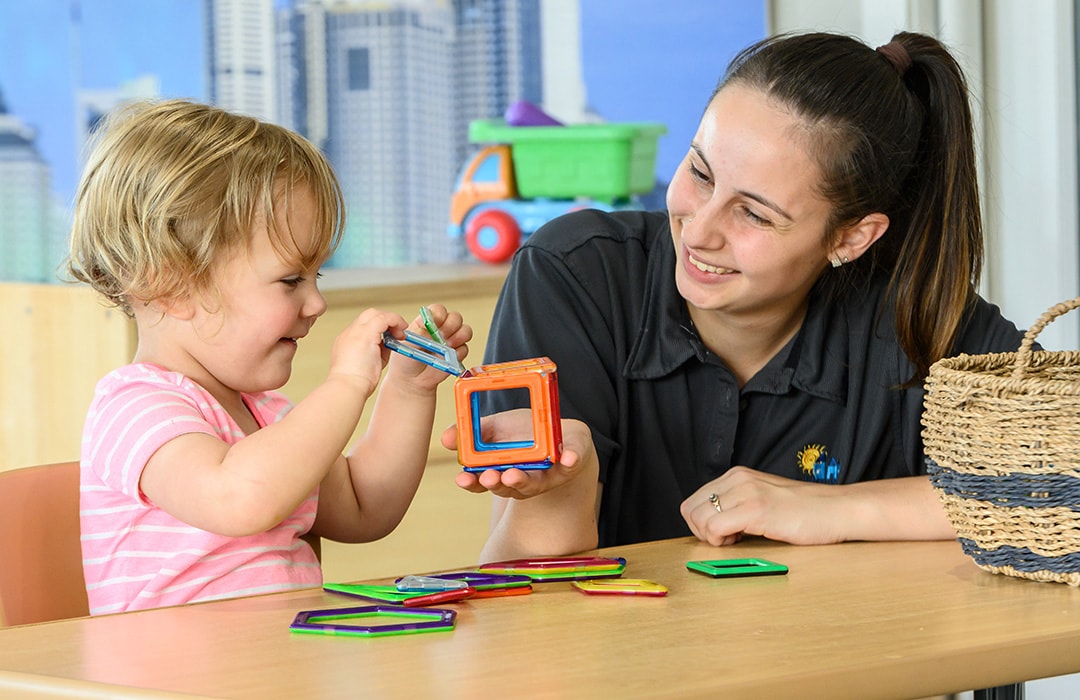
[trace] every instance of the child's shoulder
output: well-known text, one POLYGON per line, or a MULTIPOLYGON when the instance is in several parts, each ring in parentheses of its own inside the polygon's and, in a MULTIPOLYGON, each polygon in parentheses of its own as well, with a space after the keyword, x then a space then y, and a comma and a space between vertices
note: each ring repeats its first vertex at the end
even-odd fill
POLYGON ((169 387, 186 392, 201 391, 200 387, 192 380, 181 373, 169 370, 163 367, 148 363, 133 363, 114 369, 100 380, 97 385, 97 393, 110 393, 127 388, 139 385, 169 387))

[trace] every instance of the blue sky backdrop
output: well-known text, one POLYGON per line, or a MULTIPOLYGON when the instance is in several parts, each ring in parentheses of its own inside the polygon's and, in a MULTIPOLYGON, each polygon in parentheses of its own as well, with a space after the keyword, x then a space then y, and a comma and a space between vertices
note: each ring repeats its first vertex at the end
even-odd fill
POLYGON ((202 4, 200 0, 44 0, 0 2, 0 88, 9 111, 36 129, 38 150, 52 168, 53 189, 65 200, 72 199, 78 178, 73 95, 76 89, 109 90, 143 75, 152 74, 158 77, 163 95, 204 98, 202 4), (71 32, 71 16, 81 17, 81 32, 71 32))
POLYGON ((766 35, 764 0, 580 0, 582 60, 588 100, 593 109, 608 121, 657 121, 666 124, 669 132, 659 140, 657 176, 667 182, 686 153, 708 99, 731 58, 744 46, 766 35))
MULTIPOLYGON (((37 129, 37 149, 52 168, 53 190, 65 200, 71 200, 78 179, 73 100, 74 89, 114 89, 123 83, 148 74, 156 75, 164 96, 205 99, 201 0, 3 0, 0 4, 0 90, 10 112, 37 129), (70 31, 73 12, 81 19, 81 32, 70 31)), ((595 111, 609 121, 659 121, 668 125, 668 134, 661 138, 656 174, 667 181, 685 152, 713 86, 735 51, 765 33, 764 2, 748 0, 580 0, 583 68, 589 102, 595 111)))

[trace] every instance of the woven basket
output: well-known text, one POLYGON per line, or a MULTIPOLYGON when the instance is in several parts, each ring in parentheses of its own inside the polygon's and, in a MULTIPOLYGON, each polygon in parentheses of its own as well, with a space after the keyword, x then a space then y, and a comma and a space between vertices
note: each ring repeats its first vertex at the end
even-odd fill
POLYGON ((929 476, 966 553, 986 571, 1034 580, 1062 582, 1080 587, 1080 351, 1032 351, 1036 336, 1055 318, 1080 306, 1080 297, 1051 307, 1027 332, 1017 352, 945 358, 932 365, 927 379, 922 432, 929 476))

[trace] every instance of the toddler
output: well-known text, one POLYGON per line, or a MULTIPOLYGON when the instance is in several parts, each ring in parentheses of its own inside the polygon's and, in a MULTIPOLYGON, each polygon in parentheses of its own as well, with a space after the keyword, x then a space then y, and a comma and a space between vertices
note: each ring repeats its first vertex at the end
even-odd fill
MULTIPOLYGON (((322 585, 320 561, 304 535, 349 542, 371 541, 390 533, 400 521, 416 491, 427 459, 437 385, 449 375, 396 354, 392 358, 380 341, 385 330, 401 338, 407 328, 422 330, 420 318, 409 324, 397 314, 369 308, 333 341, 328 378, 295 406, 276 390, 287 382, 297 347, 327 306, 316 284, 319 269, 339 243, 345 221, 342 193, 331 167, 318 149, 290 130, 193 101, 141 101, 110 114, 100 128, 77 193, 68 272, 134 318, 139 339, 134 361, 100 380, 86 421, 82 443, 81 516, 84 569, 92 615, 322 585), (346 456, 342 455, 385 368, 386 374, 367 430, 346 456)), ((430 309, 443 337, 464 359, 472 332, 459 315, 434 304, 430 309)))

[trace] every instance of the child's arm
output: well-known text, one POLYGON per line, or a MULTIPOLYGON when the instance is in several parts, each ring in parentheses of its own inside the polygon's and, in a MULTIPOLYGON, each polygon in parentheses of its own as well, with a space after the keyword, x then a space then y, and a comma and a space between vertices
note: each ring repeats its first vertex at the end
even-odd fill
MULTIPOLYGON (((318 513, 313 532, 331 539, 350 542, 371 541, 385 536, 400 523, 418 488, 429 454, 438 385, 449 378, 448 374, 394 353, 390 359, 386 376, 380 388, 367 430, 357 441, 347 458, 333 469, 321 486, 318 513)), ((442 305, 432 305, 429 310, 446 343, 457 350, 459 361, 465 358, 472 331, 457 312, 448 313, 442 305)), ((427 333, 418 317, 409 328, 415 332, 427 333)))
POLYGON ((268 425, 231 445, 205 433, 184 434, 164 444, 145 465, 139 482, 143 493, 154 503, 185 523, 219 534, 241 536, 266 531, 287 517, 326 477, 335 463, 344 463, 342 452, 354 432, 367 399, 374 392, 389 353, 381 343, 384 330, 402 331, 407 323, 398 315, 369 308, 350 324, 336 339, 332 348, 330 372, 327 378, 277 423, 268 425))

